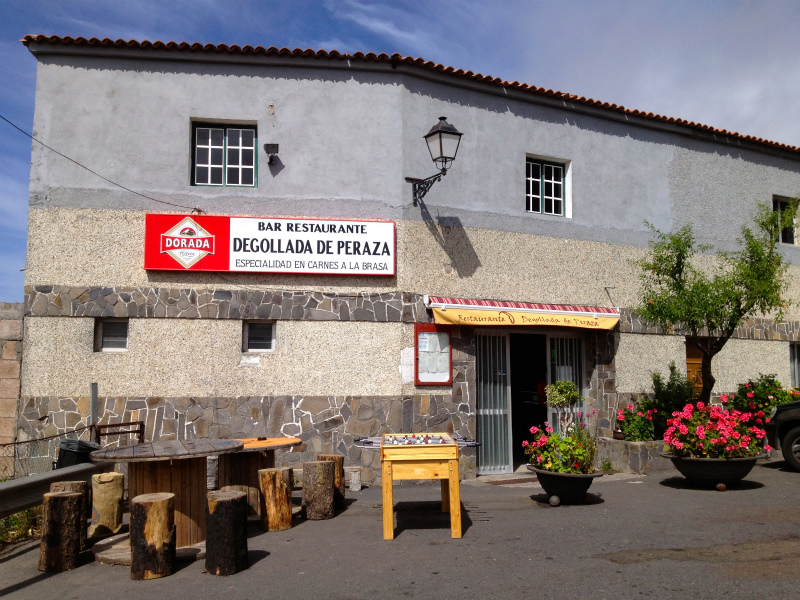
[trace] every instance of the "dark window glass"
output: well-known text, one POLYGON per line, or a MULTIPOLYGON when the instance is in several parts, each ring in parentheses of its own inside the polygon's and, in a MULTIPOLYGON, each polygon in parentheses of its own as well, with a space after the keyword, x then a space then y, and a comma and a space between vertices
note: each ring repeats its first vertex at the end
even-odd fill
POLYGON ((223 146, 223 129, 211 129, 211 144, 214 146, 223 146))
POLYGON ((240 164, 239 157, 239 153, 240 153, 239 149, 232 148, 228 148, 227 161, 228 159, 228 165, 234 166, 238 166, 240 164))
POLYGON ((253 147, 254 143, 254 130, 242 130, 241 135, 242 133, 242 141, 241 145, 245 147, 253 147))
POLYGON ((209 152, 208 148, 197 148, 197 163, 205 165, 209 164, 208 162, 209 156, 209 152))
POLYGON ((241 175, 242 179, 241 181, 241 185, 253 185, 253 169, 243 169, 241 175))
POLYGON ((562 202, 559 200, 555 200, 554 203, 554 213, 558 215, 562 215, 562 202))
POLYGON ((239 185, 239 172, 238 168, 233 168, 229 167, 227 170, 227 184, 232 185, 239 185))
MULTIPOLYGON (((792 227, 782 228, 780 234, 780 242, 793 245, 795 243, 794 228, 792 227)), ((787 202, 777 200, 773 200, 773 210, 776 212, 781 213, 789 209, 789 203, 787 202)))
POLYGON ((254 151, 251 149, 245 149, 241 151, 241 164, 244 166, 253 166, 254 164, 253 159, 254 161, 254 151))
POLYGON ((221 166, 223 163, 223 152, 221 148, 212 148, 211 153, 211 165, 217 165, 221 166))
POLYGON ((247 350, 268 350, 272 349, 272 323, 247 323, 247 350))
POLYGON ((550 214, 554 213, 553 212, 553 206, 552 199, 546 197, 545 200, 545 213, 550 214))
POLYGON ((102 342, 101 347, 104 349, 126 349, 128 337, 128 321, 104 321, 102 324, 102 342))
POLYGON ((220 185, 222 184, 223 176, 223 169, 220 167, 216 167, 211 169, 211 184, 220 185))
POLYGON ((553 184, 549 181, 545 181, 545 196, 552 196, 553 194, 553 184))
POLYGON ((240 130, 236 129, 228 129, 228 146, 239 146, 240 134, 240 130))
POLYGON ((207 167, 196 167, 196 174, 195 179, 196 183, 201 184, 208 184, 208 171, 207 167))
POLYGON ((209 145, 209 130, 204 128, 197 128, 197 145, 209 145))

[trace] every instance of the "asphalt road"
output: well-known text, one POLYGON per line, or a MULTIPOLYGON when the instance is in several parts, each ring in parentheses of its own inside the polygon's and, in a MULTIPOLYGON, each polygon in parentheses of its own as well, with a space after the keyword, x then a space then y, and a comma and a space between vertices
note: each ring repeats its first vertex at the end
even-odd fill
POLYGON ((676 472, 635 478, 603 477, 592 485, 593 503, 583 505, 550 507, 540 488, 531 484, 503 485, 462 482, 464 538, 451 540, 448 516, 440 513, 439 483, 395 487, 396 539, 382 541, 380 487, 349 493, 347 508, 330 521, 297 521, 293 530, 265 534, 253 525, 249 542, 251 568, 228 578, 204 574, 203 562, 186 563, 171 577, 148 581, 130 581, 128 568, 89 562, 70 572, 52 574, 37 572, 38 544, 28 542, 0 558, 0 597, 57 599, 178 598, 252 599, 363 598, 468 598, 615 599, 667 598, 795 600, 800 596, 800 473, 785 470, 782 460, 757 465, 741 487, 723 492, 688 488, 676 472))

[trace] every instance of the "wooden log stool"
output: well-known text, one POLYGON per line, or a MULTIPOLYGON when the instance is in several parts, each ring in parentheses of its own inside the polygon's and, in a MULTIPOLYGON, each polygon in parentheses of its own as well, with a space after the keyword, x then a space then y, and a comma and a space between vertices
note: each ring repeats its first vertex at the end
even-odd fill
POLYGON ((337 509, 343 508, 345 504, 345 485, 344 456, 336 454, 319 454, 316 461, 330 461, 334 462, 334 504, 337 509))
POLYGON ((292 528, 292 492, 294 484, 294 476, 292 467, 276 468, 262 469, 258 471, 261 508, 260 506, 261 526, 264 531, 282 531, 292 528))
POLYGON ((85 530, 85 520, 83 510, 83 497, 81 493, 75 492, 52 492, 43 494, 42 536, 40 544, 40 553, 38 567, 39 571, 58 572, 72 569, 77 566, 81 545, 80 529, 82 523, 85 530))
POLYGON ((247 527, 248 503, 248 494, 243 491, 221 490, 208 492, 206 511, 206 571, 211 574, 227 576, 248 568, 247 527))
POLYGON ((100 538, 118 534, 122 528, 124 481, 124 477, 122 473, 111 472, 92 475, 91 512, 91 523, 87 536, 100 538))
POLYGON ((91 515, 91 488, 87 481, 65 481, 61 482, 55 482, 51 483, 50 490, 51 493, 64 492, 73 492, 80 493, 82 497, 81 502, 81 517, 79 530, 80 542, 80 550, 82 551, 87 548, 86 540, 87 536, 87 520, 91 515))
POLYGON ((333 518, 334 514, 334 488, 335 466, 333 461, 313 461, 304 463, 303 476, 303 498, 302 502, 306 517, 311 520, 323 520, 333 518))
POLYGON ((176 531, 174 514, 175 493, 151 493, 136 496, 131 502, 130 513, 131 574, 132 580, 149 580, 171 575, 174 571, 176 551, 176 531))

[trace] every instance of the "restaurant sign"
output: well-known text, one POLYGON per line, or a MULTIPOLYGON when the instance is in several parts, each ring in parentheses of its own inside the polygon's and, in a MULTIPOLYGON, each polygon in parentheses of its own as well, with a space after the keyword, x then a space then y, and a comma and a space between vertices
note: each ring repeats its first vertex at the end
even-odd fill
POLYGON ((363 275, 376 276, 391 276, 395 274, 395 222, 290 218, 274 218, 191 215, 145 214, 144 268, 150 270, 175 270, 363 275))

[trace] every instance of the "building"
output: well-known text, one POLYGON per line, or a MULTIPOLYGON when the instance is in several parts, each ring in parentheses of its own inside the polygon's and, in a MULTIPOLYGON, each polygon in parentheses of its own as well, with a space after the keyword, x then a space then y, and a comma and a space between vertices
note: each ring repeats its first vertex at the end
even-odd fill
MULTIPOLYGON (((231 46, 27 36, 22 41, 38 60, 34 136, 76 162, 33 144, 24 338, 18 428, 19 439, 57 433, 87 422, 88 385, 99 383, 101 422, 145 420, 147 439, 299 435, 305 443, 281 459, 286 463, 311 459, 319 452, 342 452, 371 479, 379 472, 378 453, 357 449, 353 439, 386 431, 447 431, 481 440, 482 448, 462 453, 462 476, 509 471, 520 459, 519 448, 529 426, 548 417, 538 400, 542 382, 571 378, 579 385, 605 434, 615 405, 650 390, 652 371, 666 372, 670 362, 687 367, 686 340, 648 328, 629 309, 637 303, 638 273, 630 261, 642 256, 650 237, 645 220, 666 231, 690 222, 701 240, 729 250, 757 203, 796 197, 800 188, 800 149, 692 123, 403 57, 231 46), (408 177, 421 179, 437 172, 422 138, 443 114, 463 135, 452 167, 415 206, 408 177), (468 324, 434 325, 434 309, 439 319, 468 324)), ((800 312, 793 306, 784 324, 765 318, 743 325, 716 360, 717 391, 732 391, 741 380, 770 371, 789 384, 793 342, 800 340, 800 312)), ((785 249, 795 280, 790 294, 797 299, 798 248, 790 240, 785 249)))

